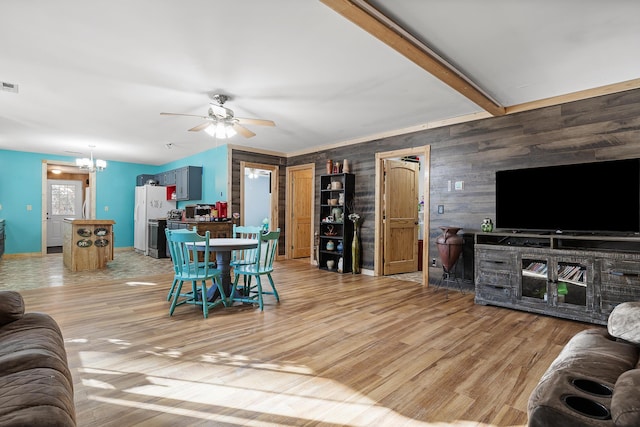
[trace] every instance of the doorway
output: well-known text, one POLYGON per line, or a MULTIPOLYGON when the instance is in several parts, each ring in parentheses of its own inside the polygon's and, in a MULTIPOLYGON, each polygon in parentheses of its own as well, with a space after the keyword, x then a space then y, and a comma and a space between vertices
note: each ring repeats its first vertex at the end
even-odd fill
POLYGON ((48 253, 52 252, 50 248, 55 247, 62 247, 63 242, 62 227, 63 220, 66 218, 72 218, 77 219, 82 217, 83 196, 82 185, 82 181, 70 180, 66 180, 48 179, 47 186, 48 199, 47 210, 47 247, 48 253))
POLYGON ((287 231, 285 235, 285 255, 287 259, 309 258, 311 264, 316 260, 311 257, 312 249, 315 245, 314 228, 315 209, 314 190, 315 164, 305 164, 287 168, 286 179, 287 185, 286 202, 286 219, 287 231))
POLYGON ((62 218, 67 217, 83 218, 83 202, 87 203, 87 209, 91 214, 90 218, 95 218, 95 172, 91 173, 81 171, 74 163, 61 161, 43 160, 41 186, 42 190, 41 235, 41 256, 47 255, 47 247, 57 247, 62 245, 62 218), (77 184, 62 184, 66 186, 57 188, 67 199, 63 203, 61 200, 53 201, 49 180, 68 182, 77 184), (50 222, 49 215, 55 206, 58 217, 50 222), (65 207, 73 199, 73 208, 65 207), (89 200, 85 200, 85 194, 90 194, 89 200), (69 199, 71 190, 75 195, 69 199), (68 185, 73 185, 72 191, 68 185), (85 192, 87 188, 91 190, 85 192), (80 186, 79 190, 76 185, 80 186))
MULTIPOLYGON (((396 159, 419 159, 420 165, 418 183, 422 190, 418 194, 419 198, 414 205, 418 220, 417 234, 422 230, 424 240, 428 240, 429 208, 429 186, 430 164, 430 146, 423 146, 414 148, 376 153, 376 175, 375 198, 375 236, 374 251, 375 255, 374 272, 376 276, 385 274, 385 249, 386 245, 385 238, 391 238, 390 228, 392 224, 385 219, 385 201, 390 199, 385 197, 385 161, 396 159), (422 213, 419 213, 418 202, 423 205, 422 213)), ((398 239, 396 243, 404 241, 408 247, 399 249, 404 253, 413 253, 421 246, 413 239, 398 239)), ((422 245, 420 257, 423 261, 429 259, 429 243, 422 245)), ((428 266, 424 265, 422 271, 422 282, 424 286, 428 286, 429 274, 428 266)))
POLYGON ((279 227, 278 214, 278 194, 279 188, 278 183, 279 171, 279 167, 275 165, 262 164, 241 161, 240 164, 240 224, 250 226, 261 226, 265 217, 268 222, 269 229, 274 230, 279 227))

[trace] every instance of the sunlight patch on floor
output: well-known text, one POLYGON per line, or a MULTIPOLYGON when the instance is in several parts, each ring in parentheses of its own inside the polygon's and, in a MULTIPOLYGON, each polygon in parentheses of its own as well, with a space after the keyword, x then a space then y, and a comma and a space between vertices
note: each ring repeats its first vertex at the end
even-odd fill
POLYGON ((433 423, 416 421, 394 412, 359 392, 336 381, 315 376, 311 368, 302 365, 269 363, 241 355, 222 353, 206 354, 196 360, 184 360, 170 366, 166 376, 155 368, 154 358, 168 356, 142 351, 144 357, 133 362, 124 354, 86 351, 80 353, 84 367, 81 371, 83 384, 96 390, 89 398, 95 401, 179 416, 190 417, 217 423, 228 423, 250 426, 276 426, 314 423, 357 427, 375 425, 376 421, 384 419, 386 424, 395 425, 429 427, 433 426, 492 427, 486 424, 468 421, 438 422, 433 423), (175 372, 206 369, 209 381, 196 383, 175 377, 175 372), (178 402, 183 401, 211 408, 211 412, 188 409, 179 405, 169 406, 157 403, 167 399, 178 402), (122 370, 121 366, 126 366, 128 370, 122 370))

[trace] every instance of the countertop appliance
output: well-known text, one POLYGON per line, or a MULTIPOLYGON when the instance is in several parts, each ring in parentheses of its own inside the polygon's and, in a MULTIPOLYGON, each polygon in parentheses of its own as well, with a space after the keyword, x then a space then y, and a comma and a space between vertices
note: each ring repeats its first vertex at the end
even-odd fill
POLYGON ((167 219, 170 220, 182 220, 183 216, 183 210, 181 209, 171 209, 167 214, 167 219))
POLYGON ((143 186, 136 186, 135 191, 134 224, 134 249, 138 252, 149 255, 148 244, 148 223, 149 219, 165 218, 168 211, 176 208, 176 201, 166 200, 166 187, 160 186, 145 185, 143 186))

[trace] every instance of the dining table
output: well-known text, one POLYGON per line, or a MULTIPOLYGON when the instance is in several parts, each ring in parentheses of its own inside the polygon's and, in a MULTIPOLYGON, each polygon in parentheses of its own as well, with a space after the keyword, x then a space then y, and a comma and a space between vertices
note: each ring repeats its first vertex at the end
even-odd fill
MULTIPOLYGON (((230 268, 231 255, 234 250, 255 249, 258 245, 258 239, 232 238, 211 238, 209 241, 209 252, 215 252, 216 256, 217 267, 221 272, 221 284, 227 298, 230 298, 232 280, 231 277, 231 266, 230 268)), ((207 299, 212 302, 220 296, 217 287, 211 287, 207 293, 207 299)), ((194 245, 205 248, 207 242, 203 241, 197 242, 194 245)))

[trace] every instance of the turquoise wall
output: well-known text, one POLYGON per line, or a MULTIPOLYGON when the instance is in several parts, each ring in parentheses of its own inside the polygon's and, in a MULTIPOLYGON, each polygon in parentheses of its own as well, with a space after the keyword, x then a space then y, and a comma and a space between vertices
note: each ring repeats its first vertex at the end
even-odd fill
MULTIPOLYGON (((42 215, 42 190, 42 167, 43 160, 73 162, 76 158, 55 155, 4 150, 0 150, 0 203, 2 207, 0 218, 5 219, 6 231, 5 254, 34 253, 41 253, 42 215), (27 211, 27 205, 31 205, 33 210, 27 211)), ((115 247, 133 247, 133 225, 134 189, 137 175, 147 173, 154 174, 158 170, 157 166, 109 161, 107 169, 96 174, 96 219, 114 219, 115 247), (105 205, 109 210, 105 211, 105 205)))
POLYGON ((114 247, 132 247, 134 242, 134 212, 136 177, 141 174, 156 174, 159 167, 146 165, 110 161, 104 171, 96 173, 96 219, 111 219, 115 221, 114 230, 114 247))
POLYGON ((202 196, 201 200, 191 200, 178 202, 178 208, 182 208, 186 205, 201 203, 214 203, 218 201, 227 201, 227 187, 228 165, 227 159, 228 155, 228 149, 227 144, 192 156, 187 157, 162 165, 159 169, 160 172, 174 169, 186 166, 203 166, 202 185, 202 196))
MULTIPOLYGON (((134 233, 134 210, 136 177, 141 174, 153 174, 185 166, 203 166, 203 190, 202 199, 179 203, 179 207, 189 204, 200 203, 213 203, 227 200, 227 179, 228 173, 227 146, 225 145, 191 156, 187 157, 159 166, 110 161, 104 171, 96 173, 96 219, 114 219, 115 247, 133 247, 134 233)), ((0 150, 0 219, 5 219, 6 231, 5 254, 41 253, 42 215, 42 160, 48 160, 71 162, 75 161, 74 157, 4 150, 0 150), (31 204, 32 210, 28 211, 26 206, 31 204)))

